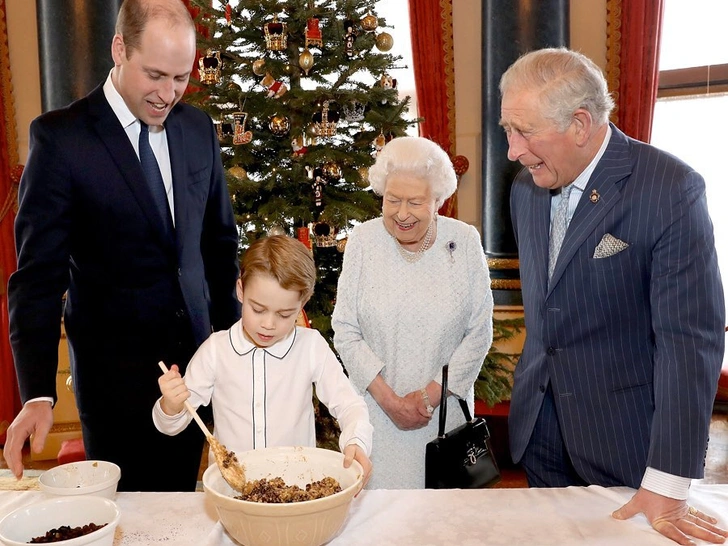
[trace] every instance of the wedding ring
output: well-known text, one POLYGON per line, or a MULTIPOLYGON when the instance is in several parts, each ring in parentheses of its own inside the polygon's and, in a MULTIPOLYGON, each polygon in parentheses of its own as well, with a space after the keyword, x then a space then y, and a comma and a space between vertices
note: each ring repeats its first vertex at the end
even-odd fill
POLYGON ((688 514, 693 516, 697 517, 697 516, 699 512, 697 509, 692 506, 691 505, 688 509, 688 514))

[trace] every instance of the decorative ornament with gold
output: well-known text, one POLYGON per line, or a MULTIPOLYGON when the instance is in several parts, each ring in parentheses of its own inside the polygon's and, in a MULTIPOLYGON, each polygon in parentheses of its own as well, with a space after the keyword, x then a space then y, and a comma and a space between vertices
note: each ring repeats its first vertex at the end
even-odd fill
POLYGON ((388 32, 382 32, 376 36, 375 40, 375 44, 378 49, 383 52, 389 51, 393 46, 393 37, 388 32))
POLYGON ((287 116, 276 114, 270 118, 269 124, 269 128, 273 134, 277 137, 281 137, 285 136, 289 132, 291 125, 289 118, 287 116))
POLYGON ((305 48, 308 48, 310 46, 314 46, 323 47, 322 34, 320 28, 319 19, 315 18, 311 18, 307 20, 306 30, 304 34, 305 36, 305 48))
POLYGON ((313 122, 312 124, 315 135, 321 137, 333 137, 336 133, 337 125, 340 118, 338 111, 330 101, 326 100, 323 104, 322 111, 314 113, 312 118, 313 122))
POLYGON ((343 104, 342 108, 345 120, 351 123, 358 122, 363 120, 365 115, 365 105, 355 100, 352 100, 343 104))
POLYGON ((252 69, 253 73, 257 76, 263 76, 266 72, 265 66, 266 62, 264 58, 255 60, 252 64, 252 69))
POLYGON ((336 236, 336 229, 327 222, 325 221, 319 221, 313 225, 314 243, 317 247, 334 247, 337 245, 336 236))
POLYGON ((279 22, 277 15, 275 15, 272 22, 266 23, 263 27, 266 48, 271 51, 284 51, 287 47, 288 36, 287 34, 288 26, 286 22, 279 22))
POLYGON ((300 54, 298 64, 304 72, 307 76, 309 71, 313 66, 314 64, 314 56, 310 51, 307 46, 300 54))
POLYGON ((366 32, 374 32, 378 26, 378 20, 376 16, 369 12, 366 16, 361 19, 360 24, 362 29, 366 32))
POLYGON ((198 64, 200 79, 201 83, 208 85, 218 84, 221 80, 221 77, 223 64, 220 51, 212 49, 207 49, 206 54, 199 59, 198 64))
POLYGON ((248 112, 236 112, 232 114, 233 122, 233 135, 232 140, 234 145, 241 145, 250 143, 252 140, 252 132, 246 129, 245 127, 248 115, 248 112))

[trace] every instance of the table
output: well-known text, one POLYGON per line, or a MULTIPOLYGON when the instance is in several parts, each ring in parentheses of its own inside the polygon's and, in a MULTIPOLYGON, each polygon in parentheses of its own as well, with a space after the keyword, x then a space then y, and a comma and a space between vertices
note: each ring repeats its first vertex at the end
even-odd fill
MULTIPOLYGON (((339 535, 328 546, 367 546, 374 545, 419 546, 580 545, 599 546, 614 545, 667 546, 675 544, 654 531, 641 515, 625 522, 614 520, 609 515, 633 495, 632 489, 591 486, 553 489, 423 490, 365 490, 353 501, 351 511, 339 535)), ((218 521, 214 508, 202 493, 117 493, 116 500, 123 514, 114 541, 114 546, 236 546, 218 521)), ((712 485, 693 483, 690 495, 690 504, 719 518, 719 525, 728 529, 728 485, 712 485)), ((0 518, 16 508, 45 498, 46 494, 38 491, 0 491, 0 518)))

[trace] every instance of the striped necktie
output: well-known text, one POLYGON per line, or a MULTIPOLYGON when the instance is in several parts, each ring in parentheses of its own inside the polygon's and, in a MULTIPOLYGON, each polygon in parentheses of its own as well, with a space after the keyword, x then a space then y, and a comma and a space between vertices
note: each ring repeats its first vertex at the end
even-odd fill
POLYGON ((141 131, 139 137, 139 152, 140 162, 152 194, 154 203, 161 216, 166 231, 170 230, 172 224, 167 195, 160 169, 149 142, 149 132, 148 125, 140 120, 141 131))
POLYGON ((568 220, 569 198, 573 185, 571 184, 562 188, 561 193, 561 197, 554 215, 551 227, 549 246, 548 278, 550 280, 553 274, 561 246, 563 242, 568 225, 568 220))

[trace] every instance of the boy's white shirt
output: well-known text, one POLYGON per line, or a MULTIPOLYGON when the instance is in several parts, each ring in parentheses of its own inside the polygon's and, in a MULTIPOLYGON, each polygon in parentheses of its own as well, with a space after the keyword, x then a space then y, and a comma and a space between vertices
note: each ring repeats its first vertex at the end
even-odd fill
MULTIPOLYGON (((242 320, 228 330, 214 333, 202 344, 189 363, 184 380, 191 394, 189 401, 194 408, 213 402, 214 436, 230 450, 237 453, 256 448, 279 446, 316 446, 312 387, 315 383, 317 397, 338 421, 341 429, 339 444, 341 451, 348 444, 357 444, 370 456, 372 445, 372 429, 365 401, 354 389, 328 344, 317 330, 297 327, 285 338, 267 348, 258 348, 243 335, 242 320)), ((153 420, 157 429, 166 434, 175 435, 187 427, 192 418, 186 411, 170 416, 163 413, 158 399, 153 409, 153 420)))

